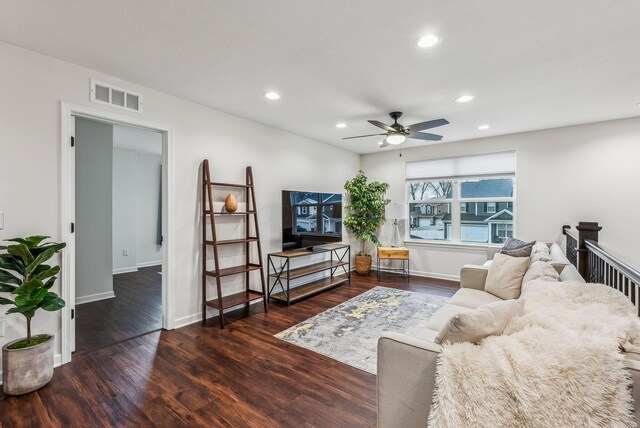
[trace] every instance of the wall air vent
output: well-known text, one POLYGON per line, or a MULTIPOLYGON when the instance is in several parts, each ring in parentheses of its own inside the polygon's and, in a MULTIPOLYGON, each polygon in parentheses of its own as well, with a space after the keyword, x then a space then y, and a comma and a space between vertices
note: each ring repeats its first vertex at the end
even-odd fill
POLYGON ((122 88, 96 81, 92 79, 91 82, 91 101, 96 103, 105 104, 118 108, 131 111, 140 112, 142 111, 142 96, 139 94, 122 88))

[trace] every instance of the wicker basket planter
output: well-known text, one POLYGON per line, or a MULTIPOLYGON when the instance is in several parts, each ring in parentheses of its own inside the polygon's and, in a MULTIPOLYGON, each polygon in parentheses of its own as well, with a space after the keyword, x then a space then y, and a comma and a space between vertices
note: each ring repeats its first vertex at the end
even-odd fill
POLYGON ((369 274, 371 270, 372 262, 372 257, 367 254, 363 255, 355 255, 355 268, 357 273, 362 274, 369 274))

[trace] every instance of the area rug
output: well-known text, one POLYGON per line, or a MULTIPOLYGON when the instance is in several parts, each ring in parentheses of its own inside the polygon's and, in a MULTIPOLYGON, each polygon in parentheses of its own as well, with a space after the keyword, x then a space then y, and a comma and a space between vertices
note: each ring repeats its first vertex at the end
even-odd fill
POLYGON ((377 341, 384 331, 392 331, 412 335, 421 330, 432 315, 450 299, 450 298, 431 294, 413 292, 378 286, 343 303, 275 335, 275 337, 334 359, 372 374, 376 374, 377 350, 377 341))

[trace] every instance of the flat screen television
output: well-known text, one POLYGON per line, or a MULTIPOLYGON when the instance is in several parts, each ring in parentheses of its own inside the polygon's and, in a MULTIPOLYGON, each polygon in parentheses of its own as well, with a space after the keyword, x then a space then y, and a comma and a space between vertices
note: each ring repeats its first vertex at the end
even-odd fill
POLYGON ((325 193, 282 190, 282 220, 283 238, 282 247, 284 251, 300 248, 306 248, 332 242, 340 242, 342 238, 342 193, 325 193))

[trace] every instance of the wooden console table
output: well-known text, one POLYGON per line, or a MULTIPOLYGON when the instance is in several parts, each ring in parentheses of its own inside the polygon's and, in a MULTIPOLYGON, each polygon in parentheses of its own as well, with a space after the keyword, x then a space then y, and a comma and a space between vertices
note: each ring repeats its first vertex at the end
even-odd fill
POLYGON ((351 256, 350 245, 341 244, 331 244, 317 245, 309 249, 302 249, 272 253, 268 255, 267 277, 269 281, 268 294, 269 298, 289 305, 302 299, 350 281, 351 265, 351 256), (300 259, 321 254, 329 255, 329 259, 292 268, 291 263, 293 259, 300 259), (329 270, 331 275, 298 285, 292 284, 292 281, 329 270), (275 261, 281 258, 281 266, 277 267, 275 261), (340 268, 342 271, 340 275, 335 274, 340 268), (280 291, 273 292, 278 286, 280 291))
POLYGON ((378 281, 380 278, 380 260, 401 260, 403 266, 399 268, 385 268, 388 270, 396 271, 400 271, 403 276, 406 276, 408 282, 410 277, 409 264, 409 250, 404 247, 377 247, 377 271, 378 281), (405 261, 406 263, 406 269, 405 266, 405 261))

